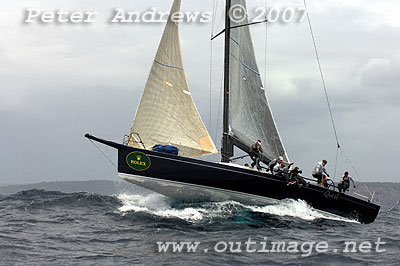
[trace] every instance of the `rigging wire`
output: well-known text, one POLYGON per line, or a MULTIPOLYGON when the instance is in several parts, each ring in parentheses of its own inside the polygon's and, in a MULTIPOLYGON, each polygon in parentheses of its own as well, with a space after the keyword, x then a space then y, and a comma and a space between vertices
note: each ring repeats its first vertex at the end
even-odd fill
MULTIPOLYGON (((265 23, 265 32, 264 49, 264 88, 266 92, 267 80, 267 50, 268 32, 268 23, 269 22, 265 23)), ((264 0, 264 7, 265 15, 265 19, 267 19, 267 0, 264 0)))
POLYGON ((219 99, 218 108, 217 119, 217 123, 215 131, 215 139, 217 139, 218 135, 218 131, 220 119, 221 109, 222 96, 223 88, 223 74, 225 73, 222 73, 221 82, 219 99))
POLYGON ((343 149, 342 147, 341 149, 341 153, 342 159, 346 164, 347 162, 356 174, 359 180, 361 177, 356 169, 353 165, 351 161, 343 149))
MULTIPOLYGON (((224 73, 222 72, 221 82, 221 86, 220 86, 218 102, 217 115, 215 131, 215 135, 214 139, 218 139, 218 132, 221 115, 221 106, 223 87, 223 77, 224 73)), ((213 37, 215 26, 219 26, 222 22, 225 17, 225 11, 223 11, 219 17, 219 21, 217 23, 218 0, 214 0, 213 11, 212 28, 211 37, 213 37)), ((210 69, 210 78, 212 74, 212 56, 211 56, 210 69)), ((210 81, 210 96, 211 94, 211 89, 212 83, 210 79, 210 81)), ((211 120, 211 112, 210 113, 210 122, 211 120)), ((212 44, 211 45, 211 49, 213 48, 212 44)), ((210 53, 212 54, 212 49, 210 53)), ((210 39, 211 43, 212 43, 212 39, 211 41, 210 39)), ((210 109, 211 110, 211 106, 210 109)))
POLYGON ((322 81, 323 86, 326 99, 329 111, 332 124, 336 140, 338 150, 340 147, 337 132, 330 104, 326 86, 325 81, 323 74, 319 56, 314 35, 311 24, 311 22, 308 11, 306 3, 306 0, 303 0, 304 5, 307 16, 308 23, 313 43, 314 49, 318 64, 320 76, 322 81))
MULTIPOLYGON (((209 74, 209 125, 210 131, 212 125, 211 120, 212 114, 211 116, 212 110, 212 69, 213 61, 212 63, 213 55, 213 48, 212 41, 210 41, 210 57, 209 74)), ((212 25, 211 32, 211 36, 213 33, 213 27, 212 25)), ((215 0, 214 0, 214 4, 215 4, 215 0)), ((214 18, 213 19, 214 21, 214 18)))
POLYGON ((317 48, 315 39, 313 31, 309 14, 306 2, 306 0, 303 0, 304 5, 306 13, 311 36, 316 57, 318 65, 320 75, 323 87, 326 100, 330 116, 333 129, 336 141, 337 148, 336 152, 336 156, 334 172, 334 178, 336 177, 337 165, 338 151, 341 147, 339 143, 339 141, 336 127, 329 99, 325 81, 321 65, 319 54, 317 48))
MULTIPOLYGON (((212 72, 213 62, 213 42, 210 37, 210 69, 209 78, 210 76, 209 85, 209 95, 210 103, 209 101, 210 106, 209 107, 210 130, 211 130, 212 124, 212 81, 212 76, 213 70, 212 72)), ((214 32, 216 19, 216 15, 218 0, 214 0, 213 7, 212 23, 211 28, 211 37, 213 36, 214 32)))
MULTIPOLYGON (((213 42, 211 39, 214 33, 216 18, 216 14, 217 10, 218 0, 214 0, 213 5, 212 22, 211 26, 210 51, 210 58, 209 77, 209 129, 211 133, 212 127, 212 84, 213 64, 213 42)), ((211 162, 211 155, 209 158, 211 162)))
POLYGON ((336 156, 335 163, 334 174, 333 178, 334 177, 335 180, 336 176, 337 168, 337 164, 338 156, 339 148, 337 148, 336 151, 336 156))
POLYGON ((108 156, 94 143, 90 138, 89 140, 100 152, 111 164, 115 169, 117 169, 116 165, 112 162, 110 158, 108 158, 108 156))
POLYGON ((218 0, 214 0, 213 7, 212 21, 211 30, 211 36, 210 41, 213 36, 215 27, 216 20, 216 16, 217 10, 218 0))
MULTIPOLYGON (((331 120, 335 136, 337 146, 334 177, 336 177, 337 165, 337 161, 339 149, 340 149, 341 153, 342 161, 344 156, 345 162, 346 163, 348 163, 358 178, 358 180, 361 180, 361 177, 349 158, 339 143, 337 132, 334 120, 328 95, 324 77, 323 74, 319 56, 314 35, 311 24, 311 22, 308 11, 307 7, 306 0, 303 0, 304 5, 307 16, 307 19, 311 35, 315 53, 317 59, 319 70, 320 75, 328 107, 331 120)), ((365 189, 366 188, 372 199, 375 193, 372 193, 366 184, 364 184, 365 189)))
MULTIPOLYGON (((356 175, 358 179, 358 180, 362 180, 361 176, 360 175, 354 166, 352 162, 348 156, 346 154, 343 148, 341 146, 340 152, 341 150, 341 156, 343 161, 349 165, 351 165, 350 166, 356 175)), ((367 185, 365 184, 363 184, 365 188, 369 194, 371 198, 372 199, 376 193, 371 191, 367 185)))

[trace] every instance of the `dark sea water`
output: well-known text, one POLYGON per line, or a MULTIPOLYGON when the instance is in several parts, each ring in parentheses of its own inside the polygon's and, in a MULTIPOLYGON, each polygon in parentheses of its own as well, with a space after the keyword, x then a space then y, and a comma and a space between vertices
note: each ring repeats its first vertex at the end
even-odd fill
POLYGON ((169 199, 157 194, 131 193, 120 193, 112 196, 85 192, 67 193, 34 189, 0 197, 0 265, 202 265, 206 264, 217 265, 225 264, 234 265, 248 264, 257 265, 400 265, 400 212, 398 207, 383 209, 374 223, 365 225, 346 219, 337 219, 321 213, 311 208, 301 201, 286 200, 276 205, 261 207, 244 205, 234 202, 207 203, 195 204, 173 203, 169 199), (173 252, 171 245, 166 252, 160 251, 157 242, 199 242, 196 252, 187 252, 186 246, 179 252, 173 252), (273 242, 283 241, 286 246, 282 249, 272 249, 273 242), (326 252, 317 252, 312 242, 318 243, 326 252), (345 253, 345 241, 355 241, 351 243, 345 253), (232 251, 230 242, 234 242, 232 251), (362 247, 360 253, 359 246, 363 242, 362 247))

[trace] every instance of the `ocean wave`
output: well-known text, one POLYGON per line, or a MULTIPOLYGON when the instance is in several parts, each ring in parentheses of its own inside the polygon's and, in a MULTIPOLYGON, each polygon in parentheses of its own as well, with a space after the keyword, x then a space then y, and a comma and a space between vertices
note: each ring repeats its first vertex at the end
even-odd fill
POLYGON ((122 215, 138 213, 154 217, 169 219, 177 219, 192 223, 212 223, 218 221, 225 221, 237 223, 245 223, 254 224, 265 223, 266 218, 265 215, 280 219, 296 219, 300 221, 331 220, 352 223, 357 223, 356 221, 340 217, 314 209, 308 205, 305 201, 288 199, 280 201, 274 204, 264 206, 246 205, 233 201, 192 203, 174 202, 169 198, 156 193, 145 195, 130 194, 124 193, 113 196, 107 196, 94 193, 85 192, 65 193, 57 191, 50 191, 33 189, 21 192, 1 198, 0 202, 10 207, 10 202, 15 207, 19 209, 46 209, 58 206, 62 206, 66 208, 73 208, 73 207, 94 209, 94 207, 107 211, 117 212, 122 215))
POLYGON ((0 199, 0 202, 5 202, 10 204, 17 208, 30 209, 35 209, 46 208, 54 206, 77 207, 91 207, 95 206, 102 207, 114 207, 119 206, 120 203, 118 199, 112 196, 107 196, 89 192, 84 192, 66 193, 58 191, 50 191, 35 189, 31 189, 33 190, 29 190, 18 192, 18 193, 6 196, 0 199))
POLYGON ((284 217, 286 216, 299 218, 303 220, 309 221, 313 221, 319 219, 323 219, 339 221, 347 222, 352 223, 359 223, 357 221, 341 217, 314 209, 304 201, 302 200, 285 199, 280 201, 276 204, 264 206, 245 206, 255 212, 265 213, 279 216, 284 217))
POLYGON ((206 209, 189 207, 181 209, 177 209, 172 207, 168 201, 167 197, 157 194, 151 194, 146 196, 138 195, 120 194, 116 197, 121 200, 122 206, 118 208, 122 215, 124 215, 128 212, 142 212, 151 214, 157 216, 168 218, 178 218, 187 221, 198 221, 204 219, 204 213, 208 211, 206 209))
MULTIPOLYGON (((158 217, 169 218, 177 218, 189 222, 211 222, 220 219, 234 220, 240 216, 250 216, 249 219, 256 222, 252 217, 256 214, 265 214, 282 218, 297 218, 306 221, 312 221, 322 219, 353 223, 359 223, 356 221, 340 217, 327 213, 322 212, 311 207, 305 201, 288 199, 280 201, 275 204, 265 206, 245 205, 234 201, 214 202, 192 203, 182 203, 178 204, 174 203, 167 197, 155 193, 144 196, 140 195, 120 194, 116 196, 121 202, 122 206, 117 209, 123 216, 127 213, 134 212, 144 213, 158 217)), ((259 221, 264 217, 259 217, 259 221)))

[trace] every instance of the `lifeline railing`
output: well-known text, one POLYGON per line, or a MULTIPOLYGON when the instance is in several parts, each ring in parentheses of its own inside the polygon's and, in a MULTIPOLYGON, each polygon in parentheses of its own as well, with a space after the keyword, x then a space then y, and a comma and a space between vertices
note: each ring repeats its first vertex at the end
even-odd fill
POLYGON ((137 137, 139 141, 137 141, 137 139, 133 137, 132 137, 133 141, 142 145, 145 150, 146 150, 146 149, 145 145, 140 136, 139 133, 134 132, 133 131, 131 135, 124 135, 123 139, 123 143, 124 145, 128 145, 131 137, 132 135, 138 136, 137 137))

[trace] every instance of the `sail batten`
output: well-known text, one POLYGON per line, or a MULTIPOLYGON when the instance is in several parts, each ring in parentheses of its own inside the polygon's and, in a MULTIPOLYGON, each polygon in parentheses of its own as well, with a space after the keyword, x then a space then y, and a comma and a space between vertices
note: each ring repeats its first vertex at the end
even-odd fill
POLYGON ((179 12, 180 8, 181 0, 174 0, 169 16, 144 90, 139 104, 131 130, 129 141, 129 145, 144 148, 149 148, 157 144, 172 145, 178 147, 180 155, 189 157, 198 156, 210 153, 217 153, 216 148, 198 112, 191 95, 184 70, 181 53, 178 28, 178 24, 171 19, 172 14, 179 12), (140 138, 133 134, 133 132, 138 134, 140 138))
MULTIPOLYGON (((287 155, 280 137, 271 111, 268 102, 257 65, 250 33, 249 26, 237 27, 239 23, 231 21, 230 65, 229 69, 230 73, 229 116, 229 122, 232 137, 239 145, 241 149, 249 151, 252 144, 257 140, 261 140, 264 151, 263 156, 267 161, 282 155, 287 161, 287 155)), ((246 7, 245 0, 232 0, 232 6, 239 5, 246 7)), ((247 18, 239 24, 243 25, 248 23, 247 18)))

